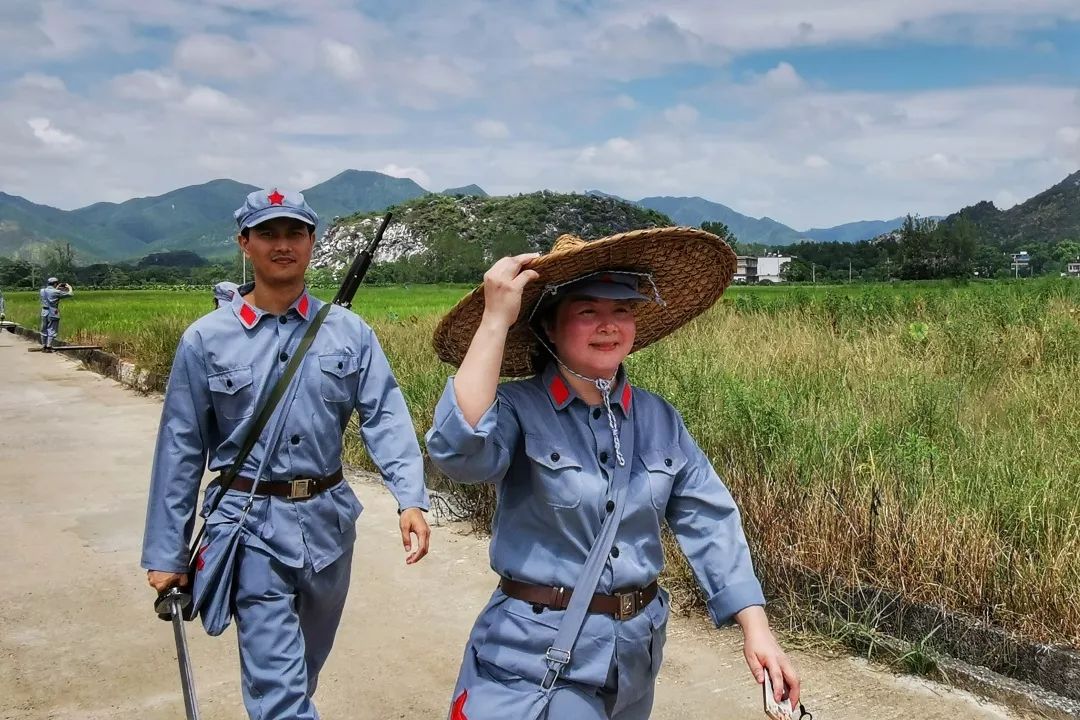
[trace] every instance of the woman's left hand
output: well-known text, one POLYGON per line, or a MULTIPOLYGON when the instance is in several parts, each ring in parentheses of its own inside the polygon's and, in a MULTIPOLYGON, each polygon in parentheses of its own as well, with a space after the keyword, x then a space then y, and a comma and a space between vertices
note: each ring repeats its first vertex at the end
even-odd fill
POLYGON ((798 674, 771 632, 763 609, 757 605, 740 611, 736 618, 743 630, 744 638, 744 655, 748 666, 756 681, 761 685, 764 681, 764 670, 768 671, 773 689, 775 701, 780 702, 786 697, 791 700, 791 706, 797 708, 800 696, 800 680, 798 674))

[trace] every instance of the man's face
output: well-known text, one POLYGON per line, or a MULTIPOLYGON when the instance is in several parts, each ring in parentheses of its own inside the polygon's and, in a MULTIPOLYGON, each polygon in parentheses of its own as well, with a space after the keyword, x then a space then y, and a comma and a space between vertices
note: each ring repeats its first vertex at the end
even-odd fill
POLYGON ((248 229, 247 236, 238 235, 238 243, 251 261, 257 283, 273 285, 294 283, 302 280, 310 261, 315 235, 308 225, 294 218, 273 218, 248 229))

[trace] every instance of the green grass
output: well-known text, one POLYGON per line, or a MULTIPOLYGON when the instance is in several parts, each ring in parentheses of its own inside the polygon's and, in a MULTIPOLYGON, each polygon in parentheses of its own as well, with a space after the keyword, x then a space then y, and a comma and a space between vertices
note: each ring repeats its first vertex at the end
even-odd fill
MULTIPOLYGON (((1035 640, 1080 645, 1080 282, 1048 280, 954 285, 941 283, 864 286, 733 288, 714 309, 669 338, 629 358, 631 380, 668 398, 682 413, 691 432, 734 491, 769 595, 820 607, 830 601, 798 581, 806 569, 822 577, 896 591, 909 601, 934 604, 974 616, 1035 640)), ((437 318, 465 292, 463 287, 416 286, 408 288, 363 288, 356 308, 375 327, 406 395, 420 435, 430 424, 434 406, 451 369, 437 361, 429 343, 437 318)), ((62 335, 98 339, 149 368, 166 369, 182 326, 210 307, 210 294, 145 292, 81 293, 65 305, 62 335)), ((666 582, 685 600, 693 600, 693 578, 673 550, 666 582)), ((8 297, 9 315, 36 323, 36 296, 15 293, 8 297)), ((490 492, 463 491, 484 523, 491 508, 490 492)), ((353 442, 349 458, 359 461, 363 451, 353 442)))

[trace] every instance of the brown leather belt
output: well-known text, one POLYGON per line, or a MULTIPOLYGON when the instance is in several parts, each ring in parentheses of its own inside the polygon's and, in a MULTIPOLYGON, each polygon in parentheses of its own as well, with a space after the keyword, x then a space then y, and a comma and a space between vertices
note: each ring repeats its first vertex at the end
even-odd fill
MULTIPOLYGON (((658 583, 654 581, 643 588, 617 592, 613 595, 594 594, 588 608, 589 612, 613 615, 618 620, 626 620, 635 616, 655 598, 658 592, 658 583)), ((556 610, 563 610, 567 608, 572 592, 571 588, 540 586, 502 578, 499 584, 500 589, 510 597, 556 610)))
MULTIPOLYGON (((294 500, 304 500, 335 486, 343 480, 343 471, 339 469, 333 474, 320 478, 295 478, 290 481, 261 481, 255 489, 255 495, 266 495, 294 500)), ((251 492, 254 481, 250 478, 238 476, 233 481, 229 489, 244 492, 251 492)), ((221 475, 214 482, 221 484, 221 475)))

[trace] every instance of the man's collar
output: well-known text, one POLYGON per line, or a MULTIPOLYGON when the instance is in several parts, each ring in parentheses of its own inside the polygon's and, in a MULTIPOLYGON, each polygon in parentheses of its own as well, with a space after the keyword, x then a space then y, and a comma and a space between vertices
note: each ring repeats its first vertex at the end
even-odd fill
MULTIPOLYGON (((557 362, 553 361, 547 364, 540 376, 549 398, 556 410, 561 410, 568 406, 578 396, 572 387, 562 376, 557 362)), ((628 380, 625 367, 620 367, 611 394, 612 402, 622 408, 624 416, 629 416, 632 405, 632 387, 628 380)))
MULTIPOLYGON (((254 289, 254 283, 249 283, 240 287, 233 297, 231 303, 231 308, 234 314, 244 327, 249 330, 255 327, 261 318, 268 313, 247 302, 244 297, 254 289)), ((310 319, 315 303, 305 287, 299 297, 295 300, 286 313, 293 311, 305 321, 310 319)))

